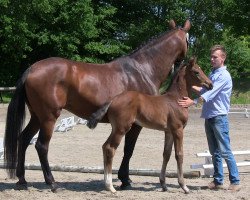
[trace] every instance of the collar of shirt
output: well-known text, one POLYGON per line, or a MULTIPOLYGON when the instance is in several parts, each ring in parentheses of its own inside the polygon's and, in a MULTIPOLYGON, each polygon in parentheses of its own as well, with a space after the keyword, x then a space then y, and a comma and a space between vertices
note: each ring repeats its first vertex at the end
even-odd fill
POLYGON ((212 74, 222 71, 227 69, 227 67, 226 66, 222 66, 218 68, 213 68, 212 70, 212 74))

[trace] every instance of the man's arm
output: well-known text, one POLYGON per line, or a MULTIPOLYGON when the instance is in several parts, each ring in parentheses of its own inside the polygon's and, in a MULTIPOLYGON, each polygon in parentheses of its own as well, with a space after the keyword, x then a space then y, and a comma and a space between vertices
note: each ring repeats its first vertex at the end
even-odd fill
POLYGON ((193 100, 188 97, 183 97, 183 99, 178 100, 178 104, 183 107, 189 107, 193 105, 197 105, 199 103, 204 101, 205 100, 201 97, 198 98, 193 100))

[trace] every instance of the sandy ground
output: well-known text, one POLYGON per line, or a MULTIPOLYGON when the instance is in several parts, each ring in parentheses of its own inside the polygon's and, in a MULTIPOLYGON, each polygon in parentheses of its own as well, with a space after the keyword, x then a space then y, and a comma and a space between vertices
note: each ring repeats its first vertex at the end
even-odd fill
MULTIPOLYGON (((63 190, 56 193, 51 192, 50 188, 44 183, 43 175, 40 170, 26 170, 26 179, 28 182, 28 190, 24 191, 19 191, 15 190, 15 184, 17 180, 8 179, 6 171, 0 168, 0 199, 19 199, 23 200, 44 199, 55 199, 53 200, 70 199, 171 199, 175 200, 184 199, 192 200, 225 199, 239 199, 243 200, 250 199, 250 166, 239 168, 242 188, 240 192, 230 192, 225 190, 219 191, 211 191, 206 188, 207 184, 213 179, 202 176, 198 178, 185 178, 186 183, 192 192, 187 196, 179 186, 176 178, 167 178, 168 192, 162 192, 159 182, 159 178, 154 176, 138 176, 132 175, 133 185, 133 189, 124 191, 118 190, 116 194, 112 194, 104 189, 103 174, 91 173, 63 172, 53 171, 54 178, 63 190)), ((49 157, 49 161, 51 165, 69 165, 91 167, 103 167, 103 162, 102 151, 101 147, 110 133, 111 129, 110 124, 99 124, 95 130, 89 130, 85 125, 78 125, 74 126, 73 130, 63 133, 55 132, 50 142, 49 157)), ((130 169, 151 169, 160 170, 162 162, 162 158, 164 135, 162 132, 144 128, 139 136, 130 165, 130 169)), ((200 109, 190 109, 190 115, 188 124, 185 129, 184 144, 184 172, 191 172, 190 165, 204 162, 204 158, 196 158, 195 153, 207 151, 207 144, 203 127, 203 120, 199 118, 200 113, 200 109)), ((250 150, 250 118, 246 118, 243 114, 231 114, 230 117, 231 142, 233 150, 250 150)), ((38 156, 33 144, 27 149, 26 163, 35 164, 39 164, 38 156)), ((6 113, 8 109, 6 105, 0 104, 0 138, 4 135, 6 113)), ((119 168, 123 154, 123 149, 124 141, 122 141, 114 158, 113 168, 119 168)), ((173 151, 171 158, 167 167, 167 171, 171 173, 176 173, 176 164, 173 151)), ((246 160, 250 161, 250 155, 244 156, 235 156, 238 162, 246 160)), ((114 173, 113 178, 114 186, 118 189, 120 182, 114 173)), ((227 170, 225 168, 225 186, 229 185, 227 170)), ((61 118, 72 115, 71 113, 63 112, 61 118)), ((203 174, 203 170, 199 171, 203 174)))

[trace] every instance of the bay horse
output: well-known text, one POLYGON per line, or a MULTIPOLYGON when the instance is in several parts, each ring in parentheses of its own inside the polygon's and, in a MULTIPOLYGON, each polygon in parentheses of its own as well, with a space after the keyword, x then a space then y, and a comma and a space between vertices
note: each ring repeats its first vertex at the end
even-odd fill
POLYGON ((106 142, 102 146, 103 150, 104 164, 104 179, 106 189, 112 192, 116 192, 116 191, 112 183, 112 164, 115 153, 123 137, 131 128, 134 123, 142 127, 165 131, 165 141, 163 157, 163 162, 160 177, 160 182, 164 192, 167 188, 165 183, 166 167, 171 154, 173 143, 175 148, 175 156, 177 164, 178 183, 185 193, 189 193, 189 188, 184 184, 183 170, 182 166, 183 162, 183 130, 186 125, 188 118, 188 109, 180 106, 179 107, 178 100, 186 96, 190 97, 192 86, 203 86, 208 89, 212 89, 212 83, 208 77, 204 73, 196 62, 194 58, 191 58, 188 64, 182 65, 180 69, 174 77, 167 92, 163 95, 155 96, 141 93, 137 91, 126 91, 118 95, 90 116, 87 126, 92 129, 96 127, 97 123, 107 114, 108 119, 112 126, 112 131, 106 142))
MULTIPOLYGON (((141 91, 148 94, 159 94, 159 89, 171 70, 173 65, 176 61, 181 60, 185 57, 188 48, 187 37, 191 25, 189 19, 185 22, 183 28, 177 28, 175 23, 172 19, 169 23, 171 30, 152 40, 129 55, 118 58, 108 63, 102 64, 93 64, 52 57, 35 63, 27 69, 17 83, 15 92, 8 107, 4 143, 4 163, 10 178, 18 177, 18 181, 16 185, 18 189, 26 189, 27 183, 25 179, 25 154, 30 141, 39 130, 37 141, 35 145, 39 158, 44 176, 45 182, 51 186, 52 192, 58 188, 51 171, 48 160, 48 154, 49 144, 53 131, 55 123, 62 110, 65 109, 82 118, 86 119, 106 102, 124 91, 130 90, 141 91), (27 105, 31 116, 27 126, 23 129, 25 117, 25 105, 27 105)), ((132 136, 127 138, 125 142, 124 153, 124 157, 120 168, 118 177, 121 179, 123 187, 129 185, 129 161, 133 151, 141 127, 137 125, 131 128, 132 136)), ((103 122, 109 122, 104 117, 103 122)))

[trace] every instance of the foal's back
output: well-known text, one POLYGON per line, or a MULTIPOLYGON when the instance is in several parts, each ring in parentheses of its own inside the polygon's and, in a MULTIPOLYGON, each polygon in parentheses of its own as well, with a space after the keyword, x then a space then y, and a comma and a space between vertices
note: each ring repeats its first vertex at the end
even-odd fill
POLYGON ((160 130, 165 130, 171 126, 177 127, 182 126, 187 122, 188 116, 187 109, 183 108, 178 105, 177 100, 175 96, 167 93, 163 95, 155 96, 149 95, 134 91, 127 91, 117 96, 113 99, 108 111, 108 116, 111 123, 115 123, 117 127, 125 126, 123 127, 129 128, 134 123, 135 123, 143 127, 160 130))

